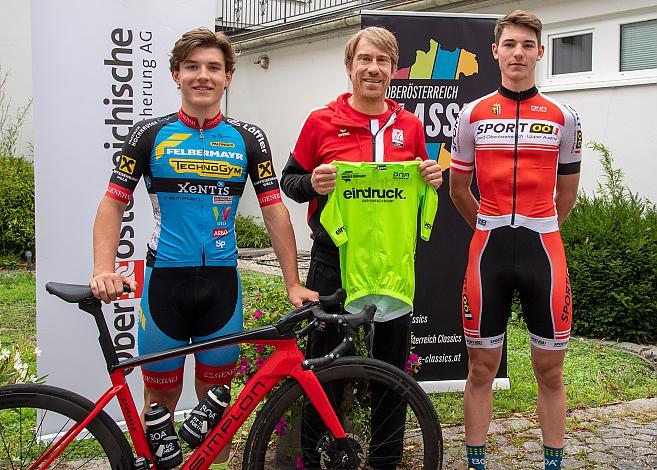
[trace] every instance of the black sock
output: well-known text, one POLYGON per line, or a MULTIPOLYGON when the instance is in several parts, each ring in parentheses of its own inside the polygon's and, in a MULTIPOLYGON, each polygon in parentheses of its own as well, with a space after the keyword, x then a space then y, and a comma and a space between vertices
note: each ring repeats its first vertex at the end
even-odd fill
POLYGON ((468 465, 469 469, 480 470, 485 470, 485 464, 486 444, 479 446, 474 446, 466 445, 466 453, 468 461, 468 465))
POLYGON ((544 468, 547 470, 561 470, 561 465, 563 457, 563 448, 552 448, 544 445, 544 468))

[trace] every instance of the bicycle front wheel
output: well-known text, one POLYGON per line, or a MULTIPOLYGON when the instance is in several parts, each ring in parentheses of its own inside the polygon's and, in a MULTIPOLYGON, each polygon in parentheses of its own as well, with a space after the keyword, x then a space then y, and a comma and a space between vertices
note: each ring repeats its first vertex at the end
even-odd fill
MULTIPOLYGON (((34 384, 19 384, 0 387, 0 469, 20 469, 29 468, 45 453, 49 451, 56 440, 63 432, 79 422, 83 421, 94 407, 92 402, 72 392, 51 386, 34 384)), ((115 423, 105 412, 101 412, 61 453, 47 468, 74 469, 132 469, 134 461, 130 445, 115 423)))
POLYGON ((296 468, 317 469, 418 469, 433 470, 441 468, 443 444, 440 423, 433 407, 426 394, 413 379, 401 370, 382 361, 358 357, 345 357, 337 360, 327 367, 317 372, 317 376, 333 405, 347 435, 347 443, 356 459, 346 463, 344 452, 326 429, 298 383, 290 380, 272 394, 255 420, 245 447, 243 468, 251 470, 296 468))

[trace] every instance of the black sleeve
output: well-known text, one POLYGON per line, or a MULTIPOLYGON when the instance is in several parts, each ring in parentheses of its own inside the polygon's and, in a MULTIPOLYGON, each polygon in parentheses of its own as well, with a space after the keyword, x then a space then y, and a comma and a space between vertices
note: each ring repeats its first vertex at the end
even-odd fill
POLYGON ((106 194, 113 198, 127 203, 142 175, 149 172, 151 150, 157 134, 166 122, 166 118, 156 118, 142 121, 134 125, 124 143, 120 154, 115 162, 115 167, 110 178, 106 194))
POLYGON ((282 169, 281 183, 281 187, 284 193, 293 200, 299 203, 305 203, 315 198, 320 195, 313 189, 311 182, 311 174, 306 171, 297 161, 291 153, 286 166, 282 169))
POLYGON ((282 202, 278 181, 275 174, 272 160, 271 149, 265 134, 258 126, 233 120, 229 121, 243 137, 245 143, 247 154, 247 164, 248 172, 261 207, 271 204, 282 202))

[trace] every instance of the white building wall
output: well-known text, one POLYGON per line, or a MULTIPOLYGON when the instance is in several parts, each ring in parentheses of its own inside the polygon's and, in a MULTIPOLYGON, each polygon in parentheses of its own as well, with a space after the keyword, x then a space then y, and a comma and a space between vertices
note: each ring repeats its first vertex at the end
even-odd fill
MULTIPOLYGON (((32 66, 31 43, 31 9, 29 0, 0 0, 0 8, 2 12, 0 16, 0 81, 5 73, 9 73, 4 89, 5 95, 5 106, 10 101, 9 116, 15 116, 17 108, 25 106, 32 97, 32 66)), ((26 156, 31 159, 33 154, 31 148, 33 127, 31 111, 26 117, 18 143, 18 153, 26 156)))
MULTIPOLYGON (((558 1, 516 0, 504 2, 497 1, 478 8, 459 7, 458 12, 505 14, 515 9, 526 9, 538 15, 544 23, 543 41, 547 46, 549 33, 594 29, 594 73, 559 81, 548 79, 548 50, 537 71, 539 87, 549 95, 568 103, 579 112, 583 125, 584 142, 596 141, 610 147, 615 158, 615 165, 624 171, 626 184, 635 191, 657 203, 657 186, 653 182, 657 169, 657 134, 654 130, 652 113, 657 106, 657 69, 641 73, 641 80, 618 73, 618 23, 657 17, 657 0, 635 0, 624 2, 613 0, 574 0, 558 1)), ((327 40, 309 40, 303 44, 287 45, 258 50, 257 54, 246 54, 240 59, 239 68, 230 90, 228 114, 252 122, 265 128, 273 149, 275 165, 279 175, 298 131, 299 126, 308 111, 348 89, 348 80, 342 64, 343 46, 354 31, 347 31, 327 40), (270 56, 270 68, 266 71, 251 63, 262 53, 270 56)), ((583 155, 581 187, 589 193, 595 189, 598 181, 603 181, 599 156, 586 148, 583 155)), ((309 232, 305 223, 306 206, 286 200, 293 219, 299 247, 310 248, 309 232)), ((259 214, 255 198, 250 193, 243 201, 240 209, 242 213, 259 214)))
MULTIPOLYGON (((276 173, 279 177, 293 147, 300 127, 310 110, 323 105, 348 89, 349 81, 343 62, 344 44, 353 31, 336 37, 313 40, 303 44, 259 51, 255 54, 245 54, 239 57, 233 81, 227 94, 227 115, 242 120, 256 124, 264 130, 271 146, 276 173), (269 57, 269 66, 266 70, 253 63, 264 53, 269 57)), ((285 202, 291 214, 299 248, 309 249, 311 245, 306 219, 306 204, 301 205, 285 197, 285 202)), ((260 215, 260 211, 251 185, 248 185, 240 204, 240 212, 244 214, 260 215)))
MULTIPOLYGON (((653 113, 657 106, 657 69, 642 72, 618 73, 619 55, 619 23, 623 23, 657 18, 657 0, 636 0, 621 2, 614 0, 585 0, 554 2, 528 0, 522 1, 501 2, 496 5, 467 11, 479 13, 505 14, 515 9, 526 9, 536 14, 543 22, 543 40, 547 53, 537 69, 539 87, 548 95, 568 103, 579 113, 582 122, 584 143, 597 142, 609 147, 615 160, 615 166, 621 168, 625 175, 625 182, 631 190, 657 203, 657 187, 654 183, 654 178, 657 173, 657 134, 655 130, 653 113), (593 72, 569 77, 549 78, 549 34, 578 31, 593 31, 593 72)), ((598 181, 603 182, 599 153, 584 149, 580 187, 589 193, 595 189, 598 181)))

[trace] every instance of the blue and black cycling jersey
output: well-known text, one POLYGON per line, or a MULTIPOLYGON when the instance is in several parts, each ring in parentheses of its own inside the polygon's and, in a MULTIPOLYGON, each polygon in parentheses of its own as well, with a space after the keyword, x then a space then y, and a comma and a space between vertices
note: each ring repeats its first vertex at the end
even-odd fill
POLYGON ((178 113, 138 122, 125 140, 122 152, 111 177, 106 195, 127 203, 142 175, 153 206, 155 228, 148 244, 147 266, 155 267, 216 266, 236 266, 237 250, 234 229, 234 223, 237 207, 249 174, 261 207, 281 201, 279 186, 274 172, 270 147, 263 131, 256 126, 219 115, 199 126, 198 121, 181 110, 178 113))

